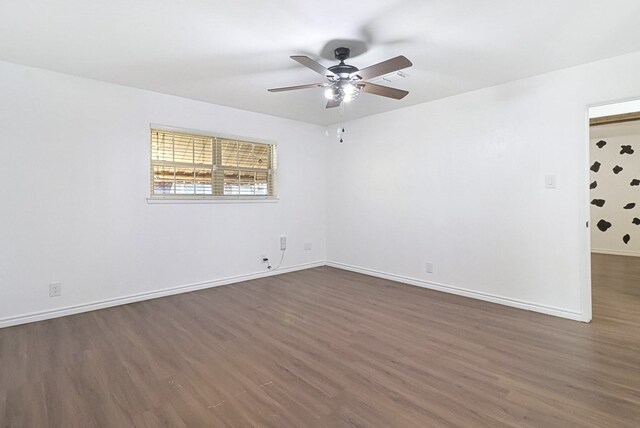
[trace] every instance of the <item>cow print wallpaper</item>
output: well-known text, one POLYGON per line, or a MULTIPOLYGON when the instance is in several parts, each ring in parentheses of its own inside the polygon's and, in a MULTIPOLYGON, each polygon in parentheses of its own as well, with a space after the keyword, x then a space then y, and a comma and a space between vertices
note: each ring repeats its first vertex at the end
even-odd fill
MULTIPOLYGON (((640 202, 640 155, 638 151, 640 147, 640 134, 633 136, 616 137, 592 140, 590 150, 592 163, 590 168, 591 218, 596 227, 592 231, 593 244, 600 239, 597 234, 606 234, 600 242, 608 242, 608 247, 614 246, 612 239, 616 241, 618 249, 625 251, 632 243, 640 244, 640 213, 637 207, 640 202)), ((636 245, 635 248, 640 249, 640 245, 636 245)))

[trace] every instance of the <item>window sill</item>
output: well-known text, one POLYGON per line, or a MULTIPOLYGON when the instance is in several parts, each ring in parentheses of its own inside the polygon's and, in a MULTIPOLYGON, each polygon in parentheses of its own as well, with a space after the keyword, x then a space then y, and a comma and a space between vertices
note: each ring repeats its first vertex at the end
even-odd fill
POLYGON ((253 198, 202 198, 198 199, 178 198, 151 198, 147 197, 147 204, 236 204, 275 203, 279 202, 279 198, 275 197, 253 198))

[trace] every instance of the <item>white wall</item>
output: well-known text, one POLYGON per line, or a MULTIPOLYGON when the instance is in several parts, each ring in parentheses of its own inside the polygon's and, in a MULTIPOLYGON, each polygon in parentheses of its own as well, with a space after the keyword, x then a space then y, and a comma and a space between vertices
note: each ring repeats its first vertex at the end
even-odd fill
POLYGON ((283 267, 303 267, 325 260, 325 150, 327 142, 322 127, 6 63, 0 63, 0 117, 2 165, 0 174, 0 327, 64 313, 60 309, 120 298, 190 284, 224 282, 267 271, 258 258, 265 252, 276 262, 279 255, 279 235, 287 235, 290 240, 283 267), (149 181, 149 123, 276 141, 279 149, 279 203, 223 204, 147 204, 149 181), (49 299, 48 284, 52 281, 63 282, 63 296, 49 299), (313 251, 303 251, 303 242, 313 242, 313 251))
POLYGON ((590 150, 591 164, 598 163, 599 168, 592 168, 590 181, 595 187, 590 190, 591 202, 591 247, 593 252, 618 255, 640 256, 640 121, 596 126, 591 128, 590 150), (612 169, 618 166, 624 168, 616 174, 612 169), (622 146, 630 146, 632 153, 627 150, 622 150, 622 146), (637 204, 632 208, 624 208, 634 203, 637 204), (602 221, 601 229, 597 225, 602 221), (629 239, 626 243, 625 236, 629 239))
POLYGON ((290 236, 285 266, 291 268, 310 266, 328 259, 333 265, 575 319, 588 320, 591 316, 589 288, 589 191, 587 106, 640 97, 640 52, 506 84, 347 123, 344 144, 326 140, 323 130, 316 126, 0 62, 0 116, 3 162, 0 175, 0 327, 64 313, 64 308, 88 309, 91 302, 119 303, 125 296, 151 297, 155 291, 192 284, 210 285, 260 275, 265 269, 257 260, 262 252, 277 256, 279 234, 290 236), (267 204, 186 204, 148 205, 149 123, 278 141, 279 146, 280 202, 267 204), (63 297, 48 298, 48 282, 63 281, 63 297), (544 175, 556 174, 558 189, 544 189, 544 175), (426 260, 434 264, 434 274, 423 272, 426 260), (313 242, 314 250, 303 252, 303 242, 313 242))
POLYGON ((328 259, 333 265, 548 313, 587 321, 591 316, 589 286, 590 281, 587 221, 589 217, 588 131, 587 110, 590 105, 640 96, 640 52, 493 87, 346 123, 345 143, 334 145, 328 153, 328 259), (557 175, 557 189, 545 189, 544 175, 557 175), (433 262, 434 274, 425 274, 425 261, 433 262))

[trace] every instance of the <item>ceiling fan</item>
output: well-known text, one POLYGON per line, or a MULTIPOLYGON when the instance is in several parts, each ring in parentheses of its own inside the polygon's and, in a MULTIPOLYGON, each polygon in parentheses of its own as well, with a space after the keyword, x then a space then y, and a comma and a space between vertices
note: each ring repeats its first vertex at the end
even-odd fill
POLYGON ((324 94, 328 101, 326 108, 338 107, 343 102, 349 102, 357 97, 361 91, 395 99, 403 99, 409 92, 402 90, 367 82, 367 80, 394 72, 412 66, 411 62, 404 56, 399 56, 362 69, 344 63, 350 56, 350 48, 340 47, 334 50, 335 57, 340 63, 336 65, 326 68, 317 62, 306 56, 291 56, 292 59, 325 77, 327 82, 269 89, 268 92, 279 92, 318 87, 325 88, 324 94))

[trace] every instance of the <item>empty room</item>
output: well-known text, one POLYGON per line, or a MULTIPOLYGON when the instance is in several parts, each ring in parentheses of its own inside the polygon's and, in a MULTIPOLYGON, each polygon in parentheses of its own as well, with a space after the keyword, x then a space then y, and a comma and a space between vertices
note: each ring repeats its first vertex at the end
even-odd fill
POLYGON ((379 428, 472 427, 640 427, 640 73, 640 3, 636 0, 506 0, 236 1, 8 0, 0 2, 0 117, 2 157, 0 199, 0 428, 213 427, 379 428))

